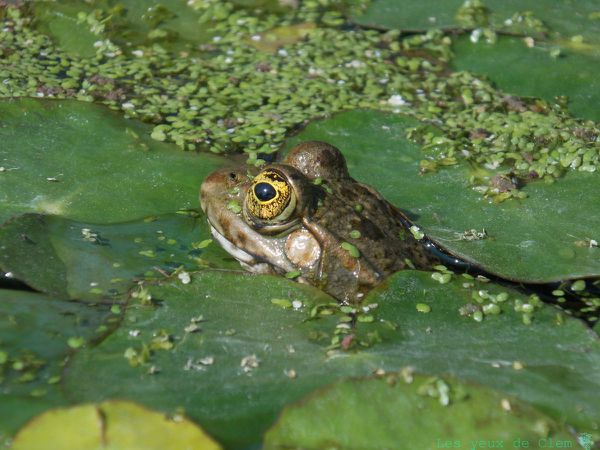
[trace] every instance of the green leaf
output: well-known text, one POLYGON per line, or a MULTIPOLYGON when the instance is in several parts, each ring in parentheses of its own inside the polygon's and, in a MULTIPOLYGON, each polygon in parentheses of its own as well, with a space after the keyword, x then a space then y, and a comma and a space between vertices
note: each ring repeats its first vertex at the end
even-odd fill
MULTIPOLYGON (((507 27, 506 20, 512 18, 518 13, 530 12, 534 18, 542 21, 545 26, 549 28, 551 38, 555 40, 568 39, 575 35, 581 35, 585 41, 596 43, 600 42, 600 22, 597 17, 599 9, 597 2, 593 0, 562 1, 544 0, 482 0, 481 4, 489 10, 489 24, 496 28, 507 27)), ((470 27, 458 21, 456 17, 462 5, 468 3, 463 0, 446 0, 442 2, 434 0, 412 0, 400 2, 393 0, 378 0, 371 3, 368 9, 361 15, 352 19, 359 24, 375 26, 381 28, 405 30, 451 28, 460 28, 460 25, 470 27)), ((516 32, 533 31, 521 28, 517 20, 513 28, 516 32)), ((470 2, 472 6, 477 2, 470 2)))
POLYGON ((428 304, 424 303, 419 303, 415 305, 417 310, 418 311, 422 313, 428 313, 431 311, 431 307, 428 304))
POLYGON ((222 448, 200 428, 179 414, 172 417, 146 409, 132 402, 113 400, 96 405, 92 404, 49 410, 34 419, 17 434, 11 448, 18 450, 29 450, 37 448, 45 448, 51 439, 54 448, 65 450, 97 449, 132 450, 136 449, 153 450, 162 450, 170 448, 194 448, 210 450, 218 450, 222 448))
POLYGON ((356 230, 351 230, 349 234, 350 237, 354 239, 358 239, 362 236, 361 235, 360 231, 356 230))
POLYGON ((275 28, 264 32, 257 36, 261 39, 248 39, 248 44, 263 52, 274 53, 276 52, 278 48, 295 43, 304 39, 316 28, 314 23, 298 23, 300 24, 289 25, 275 28))
POLYGON ((381 357, 378 366, 388 371, 397 370, 399 359, 423 373, 439 374, 446 373, 508 393, 528 402, 555 418, 560 418, 582 430, 595 427, 600 417, 600 405, 594 401, 592 391, 600 385, 600 340, 591 334, 584 323, 567 317, 556 308, 545 305, 536 306, 531 325, 524 325, 522 321, 523 312, 519 305, 538 302, 514 290, 476 281, 472 287, 464 287, 464 278, 459 277, 444 285, 432 280, 429 273, 404 271, 394 275, 382 286, 369 294, 365 302, 378 304, 379 317, 400 324, 401 344, 383 335, 384 343, 374 346, 372 358, 377 361, 381 357), (479 324, 469 314, 486 304, 494 304, 501 308, 501 314, 484 316, 479 324), (431 305, 431 312, 424 314, 417 312, 416 306, 419 302, 431 305), (540 395, 540 383, 553 394, 540 395), (480 303, 473 298, 482 293, 487 299, 480 303), (578 386, 582 389, 573 390, 567 386, 578 386), (455 366, 453 361, 460 361, 460 367, 455 366))
POLYGON ((301 271, 297 270, 293 270, 295 271, 287 272, 285 275, 286 278, 290 279, 294 279, 298 277, 302 274, 301 271))
POLYGON ((577 292, 585 290, 586 284, 585 280, 578 280, 573 283, 572 284, 570 287, 571 290, 577 292))
MULTIPOLYGON (((241 275, 207 271, 196 275, 190 284, 185 285, 175 282, 149 288, 152 297, 160 301, 161 307, 128 308, 120 328, 94 349, 86 348, 77 353, 68 368, 64 385, 74 401, 100 401, 107 398, 126 397, 162 411, 171 411, 181 406, 191 418, 201 423, 208 432, 230 447, 237 448, 250 443, 260 441, 262 432, 271 424, 282 407, 317 387, 335 380, 340 376, 336 363, 329 364, 324 351, 323 339, 336 328, 334 317, 304 323, 311 306, 317 302, 330 303, 332 299, 310 286, 297 284, 282 277, 241 275), (173 337, 173 346, 170 350, 155 349, 145 363, 132 368, 124 354, 130 348, 140 354, 144 345, 151 345, 155 334, 162 330, 173 337), (281 308, 270 300, 290 297, 307 306, 300 311, 281 308), (185 329, 198 315, 202 315, 201 332, 186 334, 185 329), (289 370, 295 370, 298 378, 290 378, 289 370), (149 373, 154 366, 158 373, 149 373)), ((356 375, 363 373, 363 368, 345 369, 356 375)))
POLYGON ((273 298, 272 300, 271 298, 271 303, 278 306, 282 308, 291 308, 292 306, 292 302, 288 299, 277 298, 273 298))
POLYGON ((297 403, 286 407, 275 425, 265 436, 265 449, 307 448, 312 449, 345 448, 369 449, 396 448, 404 443, 415 449, 442 448, 481 448, 473 443, 483 441, 484 448, 513 448, 515 440, 528 441, 532 447, 551 441, 569 442, 572 449, 578 445, 566 428, 522 402, 489 389, 434 377, 424 377, 405 370, 404 374, 391 374, 374 378, 341 381, 314 393, 297 403))
POLYGON ((360 258, 360 253, 356 246, 347 242, 343 242, 340 246, 349 253, 352 257, 356 258, 360 258))
POLYGON ((521 39, 501 36, 495 44, 480 42, 474 44, 465 37, 461 37, 454 42, 453 49, 455 56, 452 61, 453 68, 485 75, 494 82, 497 87, 510 94, 521 96, 540 97, 554 104, 556 96, 568 96, 568 109, 573 115, 587 119, 600 121, 600 85, 597 74, 600 69, 600 58, 597 51, 578 52, 568 48, 561 48, 561 57, 552 57, 552 46, 542 44, 529 49, 521 39))
MULTIPOLYGON (((106 307, 94 307, 76 302, 71 302, 30 292, 0 290, 0 346, 7 359, 0 364, 0 435, 12 435, 24 422, 45 409, 67 403, 61 389, 56 383, 56 377, 62 373, 65 358, 72 352, 71 339, 77 338, 79 342, 100 338, 107 331, 100 326, 110 317, 106 307)), ((111 326, 110 320, 106 325, 111 326)))
POLYGON ((39 30, 52 37, 61 47, 66 53, 77 55, 84 57, 93 57, 95 53, 94 43, 102 37, 93 33, 87 23, 83 22, 77 20, 77 13, 82 10, 82 4, 69 1, 63 1, 61 2, 35 2, 36 21, 36 25, 39 30))
POLYGON ((355 22, 362 25, 372 26, 376 26, 388 29, 410 30, 446 28, 455 27, 456 23, 454 17, 459 8, 462 4, 464 0, 446 0, 442 3, 435 0, 425 0, 421 1, 413 0, 400 3, 393 0, 379 0, 372 3, 364 13, 351 19, 355 22))
POLYGON ((0 268, 33 287, 44 292, 69 298, 97 300, 102 297, 120 301, 127 297, 129 289, 139 280, 162 278, 171 274, 180 267, 191 271, 213 266, 221 268, 239 269, 239 264, 218 246, 210 246, 199 249, 194 246, 195 241, 210 236, 205 217, 196 218, 174 214, 123 223, 103 225, 77 222, 60 217, 27 214, 5 223, 0 229, 0 268))
POLYGON ((98 346, 79 351, 69 365, 63 386, 73 401, 93 401, 124 396, 165 412, 182 406, 190 416, 226 445, 237 448, 257 442, 283 406, 341 377, 367 375, 378 369, 396 371, 411 365, 421 373, 448 374, 493 388, 531 403, 556 419, 567 422, 579 430, 594 430, 599 424, 600 408, 593 395, 600 387, 600 343, 584 324, 513 290, 474 281, 476 286, 465 288, 460 278, 441 286, 426 272, 402 271, 364 299, 366 305, 378 304, 368 311, 372 321, 360 321, 345 343, 352 351, 327 347, 335 337, 340 342, 338 319, 343 316, 336 305, 330 308, 330 315, 316 319, 311 313, 316 301, 325 305, 332 300, 309 286, 293 283, 281 277, 236 275, 206 271, 198 274, 188 286, 174 283, 149 288, 153 297, 160 300, 159 308, 128 308, 120 328, 98 346), (130 347, 139 353, 158 331, 172 336, 172 348, 152 350, 149 359, 133 368, 123 356, 130 347), (483 316, 480 323, 473 320, 471 308, 480 308, 480 304, 472 299, 475 292, 487 290, 485 304, 501 300, 501 314, 483 316), (293 298, 307 305, 302 310, 284 309, 272 303, 272 298, 293 298), (202 315, 201 333, 186 333, 185 329, 197 315, 202 315), (432 307, 427 315, 416 310, 419 303, 426 303, 432 307), (523 305, 532 305, 533 313, 522 312, 523 305), (522 323, 525 314, 530 317, 531 325, 522 323))
POLYGON ((237 214, 241 212, 242 211, 242 207, 236 200, 232 200, 227 204, 227 208, 233 212, 237 214))
POLYGON ((203 178, 220 164, 220 159, 211 155, 201 155, 183 152, 174 145, 159 143, 149 138, 151 126, 134 121, 126 120, 104 107, 76 101, 45 101, 29 99, 0 101, 0 115, 2 119, 0 138, 3 143, 2 165, 6 170, 0 173, 0 223, 14 215, 29 212, 59 215, 76 220, 95 223, 111 223, 138 219, 152 214, 158 215, 197 207, 198 188, 203 178))
POLYGON ((85 339, 81 337, 70 337, 67 342, 68 346, 74 349, 76 349, 82 347, 85 343, 85 339))
POLYGON ((94 56, 93 42, 109 38, 120 44, 138 45, 158 42, 171 50, 184 50, 207 41, 211 34, 206 26, 199 26, 198 21, 201 15, 184 0, 173 0, 166 2, 154 1, 124 0, 115 6, 113 2, 101 1, 90 4, 74 0, 69 0, 56 3, 36 2, 35 7, 38 28, 53 37, 61 47, 70 52, 85 56, 94 56), (82 14, 84 15, 80 21, 78 17, 82 14))
POLYGON ((406 130, 419 122, 404 116, 371 111, 350 111, 326 120, 312 123, 298 135, 288 141, 287 149, 302 141, 323 140, 340 148, 345 155, 351 175, 356 179, 377 188, 385 198, 406 212, 426 234, 454 254, 504 278, 534 282, 548 282, 571 278, 596 277, 600 275, 600 249, 581 246, 580 242, 586 239, 594 239, 597 230, 590 225, 589 216, 599 215, 600 175, 596 173, 570 172, 552 184, 539 181, 527 184, 523 189, 528 197, 522 200, 510 200, 497 204, 491 203, 464 185, 472 169, 461 163, 421 176, 418 163, 423 157, 418 146, 406 138, 406 130), (465 230, 486 229, 487 238, 478 240, 460 239, 465 230))

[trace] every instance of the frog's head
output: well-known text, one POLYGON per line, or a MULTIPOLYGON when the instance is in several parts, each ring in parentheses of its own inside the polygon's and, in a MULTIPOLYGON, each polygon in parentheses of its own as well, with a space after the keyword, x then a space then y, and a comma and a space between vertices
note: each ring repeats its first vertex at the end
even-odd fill
POLYGON ((343 162, 338 150, 328 144, 307 142, 295 147, 281 164, 272 164, 253 175, 248 167, 218 170, 207 177, 202 184, 200 192, 201 205, 208 218, 212 232, 217 241, 248 270, 259 273, 284 273, 297 271, 306 272, 316 269, 321 255, 321 247, 313 235, 305 230, 302 224, 318 206, 323 190, 312 182, 315 171, 324 172, 331 162, 314 155, 321 152, 325 158, 330 152, 337 153, 343 162))
POLYGON ((240 168, 218 170, 207 177, 202 184, 200 192, 200 203, 207 216, 213 235, 226 251, 236 258, 246 269, 256 273, 282 273, 299 272, 298 281, 316 284, 315 280, 322 277, 322 258, 331 239, 313 228, 312 218, 327 193, 320 183, 322 179, 330 183, 349 178, 345 160, 337 148, 323 142, 305 142, 293 148, 281 163, 268 165, 256 174, 252 174, 247 166, 240 168))

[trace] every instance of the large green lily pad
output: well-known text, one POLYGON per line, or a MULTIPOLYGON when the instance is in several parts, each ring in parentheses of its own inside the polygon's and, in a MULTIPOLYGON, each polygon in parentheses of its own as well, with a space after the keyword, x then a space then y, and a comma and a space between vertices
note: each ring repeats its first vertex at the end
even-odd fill
POLYGON ((394 372, 410 364, 420 372, 438 374, 447 373, 500 390, 532 403, 557 419, 584 430, 597 430, 600 425, 600 408, 593 395, 600 387, 600 346, 597 336, 581 323, 548 306, 536 306, 531 325, 523 324, 523 312, 514 312, 515 300, 528 305, 528 297, 507 289, 509 299, 500 305, 501 314, 486 316, 481 323, 458 313, 475 292, 486 288, 493 296, 503 291, 496 286, 463 288, 461 279, 442 285, 432 279, 430 273, 406 271, 393 275, 388 284, 370 295, 364 304, 378 303, 375 322, 359 321, 355 340, 373 343, 372 348, 356 347, 356 351, 326 350, 336 328, 336 315, 306 322, 315 301, 328 302, 327 298, 314 289, 269 276, 242 276, 216 272, 195 274, 190 285, 176 283, 150 288, 150 294, 162 305, 156 309, 130 306, 125 315, 123 325, 97 347, 78 352, 67 369, 65 391, 73 401, 97 401, 112 397, 127 398, 166 412, 182 406, 188 415, 228 447, 236 449, 257 441, 283 406, 341 377, 371 374, 376 368, 394 372), (427 314, 417 311, 417 303, 428 303, 433 311, 427 314), (281 308, 294 300, 301 301, 300 311, 281 308), (148 359, 144 344, 158 349, 148 359))
POLYGON ((495 83, 499 88, 508 93, 521 96, 540 97, 554 103, 557 96, 567 96, 569 111, 576 116, 593 120, 600 120, 600 85, 597 74, 600 69, 600 59, 596 53, 580 52, 569 49, 562 49, 559 56, 550 56, 554 48, 548 46, 528 48, 522 39, 511 37, 500 37, 495 44, 481 42, 473 43, 465 36, 454 41, 453 49, 455 56, 452 61, 453 68, 485 75, 495 83))
POLYGON ((311 329, 316 340, 318 330, 329 331, 335 322, 328 326, 320 321, 303 324, 307 309, 316 302, 335 302, 314 288, 296 284, 283 278, 266 276, 235 275, 225 272, 204 272, 192 275, 192 282, 186 285, 176 282, 160 287, 150 287, 151 297, 162 304, 157 308, 129 306, 122 327, 93 351, 82 351, 67 369, 66 392, 73 401, 97 401, 112 397, 127 398, 163 411, 171 411, 181 406, 191 418, 197 420, 210 434, 234 448, 243 448, 246 444, 260 441, 261 434, 269 425, 283 405, 298 398, 314 388, 337 379, 342 374, 328 363, 321 344, 307 338, 311 329), (128 361, 133 361, 132 351, 140 353, 144 344, 151 345, 156 335, 171 335, 173 349, 157 351, 146 364, 132 369, 128 361), (295 311, 273 304, 271 299, 295 300, 303 303, 302 311, 295 311), (298 378, 291 378, 286 374, 295 369, 298 378), (92 383, 87 374, 95 371, 92 383), (131 348, 127 359, 124 353, 131 348))
POLYGON ((556 307, 544 306, 534 312, 531 325, 522 325, 521 320, 526 314, 518 302, 531 305, 536 303, 511 289, 504 289, 490 283, 475 283, 473 287, 464 287, 462 277, 449 284, 431 284, 426 273, 413 274, 401 271, 390 278, 387 285, 373 291, 367 300, 380 304, 379 317, 400 323, 401 345, 386 343, 374 347, 373 352, 384 359, 383 368, 393 370, 398 359, 405 358, 419 371, 438 374, 447 373, 482 384, 526 400, 548 414, 566 421, 578 427, 598 430, 600 426, 600 405, 595 400, 594 390, 600 382, 600 340, 581 321, 566 318, 556 307), (475 326, 475 315, 468 315, 474 309, 486 310, 492 304, 499 305, 502 313, 485 315, 482 322, 475 326), (432 309, 428 314, 416 313, 418 304, 426 304, 432 309), (505 303, 496 295, 507 292, 509 298, 505 303))
POLYGON ((137 221, 115 224, 98 225, 73 221, 57 216, 47 216, 36 214, 27 214, 6 222, 0 229, 0 269, 11 273, 14 277, 43 292, 68 298, 97 300, 104 299, 119 300, 127 297, 135 281, 168 276, 178 269, 190 271, 208 267, 239 269, 239 264, 211 240, 206 219, 174 214, 157 217, 153 216, 137 221))
POLYGON ((151 127, 136 121, 126 120, 104 107, 76 101, 49 101, 29 99, 5 100, 0 103, 0 159, 3 169, 0 173, 0 223, 14 215, 29 212, 59 215, 76 220, 95 223, 111 223, 132 220, 197 207, 197 194, 201 180, 222 161, 215 156, 182 152, 173 145, 163 144, 150 138, 151 127))
POLYGON ((522 200, 510 200, 496 205, 484 199, 475 191, 464 187, 471 169, 460 164, 440 169, 438 172, 419 175, 419 162, 424 156, 417 145, 406 139, 406 130, 417 122, 404 116, 371 111, 351 111, 320 122, 314 122, 287 143, 286 149, 301 141, 314 140, 326 141, 340 148, 346 157, 351 175, 358 180, 374 186, 391 202, 405 211, 435 240, 454 254, 505 278, 533 282, 550 282, 569 278, 596 277, 600 275, 600 248, 586 246, 585 242, 595 238, 597 230, 588 219, 600 213, 597 199, 600 194, 600 176, 596 173, 569 172, 555 183, 531 182, 522 189, 529 196, 522 200), (486 230, 488 238, 474 241, 460 240, 463 233, 469 229, 486 230))
POLYGON ((169 450, 189 449, 218 450, 222 448, 194 424, 180 416, 170 417, 146 409, 134 403, 116 400, 104 402, 98 405, 89 404, 66 408, 61 408, 48 411, 33 419, 15 438, 12 448, 16 450, 42 450, 48 447, 48 442, 50 435, 53 447, 63 450, 169 450))
POLYGON ((172 50, 190 49, 194 45, 206 41, 211 32, 198 23, 201 13, 192 8, 186 0, 177 0, 166 2, 143 0, 127 0, 119 2, 101 1, 90 4, 76 0, 68 0, 59 2, 38 2, 35 7, 38 28, 53 37, 62 48, 69 52, 86 57, 93 56, 95 52, 94 43, 108 37, 119 43, 148 44, 158 43, 172 50))
MULTIPOLYGON (((582 35, 584 39, 597 43, 600 30, 600 22, 598 18, 598 4, 593 0, 566 0, 557 2, 553 0, 484 0, 481 2, 489 11, 489 23, 497 27, 501 28, 506 26, 505 21, 512 18, 517 13, 531 12, 535 18, 540 20, 549 28, 551 37, 556 40, 568 39, 574 36, 582 35)), ((414 0, 399 2, 395 0, 374 0, 364 14, 352 19, 359 24, 379 27, 389 29, 398 29, 405 30, 470 27, 474 26, 456 19, 457 13, 462 5, 467 3, 462 0, 446 0, 442 2, 434 0, 414 0)))
POLYGON ((483 447, 504 448, 516 447, 515 442, 544 448, 550 443, 569 443, 571 448, 577 447, 576 441, 564 427, 525 404, 488 389, 433 377, 425 377, 405 371, 404 378, 393 374, 376 378, 342 381, 285 408, 277 423, 266 435, 264 449, 287 449, 291 448, 324 449, 335 448, 368 450, 373 449, 407 447, 418 449, 483 447))
POLYGON ((94 43, 102 39, 102 35, 92 32, 92 25, 82 18, 82 20, 78 20, 78 13, 83 9, 80 2, 60 1, 62 2, 36 2, 33 4, 36 10, 36 27, 53 38, 67 53, 83 56, 81 57, 91 57, 95 55, 96 51, 94 47, 94 43))
POLYGON ((159 1, 153 0, 123 0, 117 3, 109 0, 102 0, 91 3, 78 0, 63 0, 59 2, 39 2, 35 4, 36 26, 42 31, 54 38, 61 48, 70 53, 85 57, 95 56, 94 43, 108 38, 122 46, 143 45, 149 46, 157 44, 171 51, 193 51, 216 34, 226 30, 214 30, 214 16, 220 18, 230 16, 237 9, 253 10, 259 16, 265 13, 280 13, 290 10, 290 6, 276 0, 235 0, 231 2, 232 8, 225 4, 204 5, 184 0, 159 1))
POLYGON ((455 27, 456 23, 454 17, 458 9, 462 4, 463 0, 447 0, 442 4, 434 0, 416 1, 410 1, 399 3, 392 0, 379 0, 373 2, 365 12, 360 15, 351 18, 353 21, 361 25, 370 26, 375 26, 387 29, 416 30, 420 29, 443 28, 455 27))
POLYGON ((64 361, 74 349, 84 345, 92 339, 100 339, 109 329, 102 325, 110 314, 106 308, 90 306, 76 302, 71 302, 33 293, 8 290, 0 290, 0 446, 2 436, 10 436, 29 418, 48 408, 67 403, 59 387, 64 361))

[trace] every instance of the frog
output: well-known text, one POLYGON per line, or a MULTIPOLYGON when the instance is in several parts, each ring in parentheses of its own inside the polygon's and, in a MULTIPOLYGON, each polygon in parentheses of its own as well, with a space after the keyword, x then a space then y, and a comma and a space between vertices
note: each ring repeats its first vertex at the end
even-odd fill
POLYGON ((307 141, 294 146, 280 162, 271 163, 253 171, 248 166, 220 169, 212 173, 202 182, 200 190, 200 205, 206 215, 214 239, 247 270, 254 273, 284 275, 298 282, 313 285, 327 293, 343 304, 356 304, 371 290, 393 273, 405 269, 430 270, 443 261, 442 252, 400 209, 390 203, 373 187, 359 182, 351 177, 343 154, 337 147, 322 141, 307 141))

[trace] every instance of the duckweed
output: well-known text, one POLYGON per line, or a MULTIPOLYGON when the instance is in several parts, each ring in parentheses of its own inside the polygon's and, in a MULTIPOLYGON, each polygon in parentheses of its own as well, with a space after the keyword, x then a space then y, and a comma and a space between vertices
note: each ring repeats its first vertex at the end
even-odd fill
POLYGON ((85 344, 85 339, 81 337, 72 337, 67 340, 67 344, 70 348, 75 349, 79 348, 85 344))
POLYGON ((424 238, 426 236, 425 235, 422 230, 418 227, 414 225, 412 225, 409 230, 413 236, 416 240, 420 240, 424 238))
POLYGON ((431 311, 431 307, 427 304, 423 303, 417 303, 416 306, 416 310, 419 312, 424 313, 428 313, 431 311))
POLYGON ((360 252, 357 247, 347 242, 343 242, 341 245, 341 249, 342 248, 348 252, 351 256, 355 258, 359 258, 360 256, 360 252))
POLYGON ((356 317, 358 322, 366 323, 370 323, 374 321, 374 317, 371 315, 360 315, 356 317))
POLYGON ((586 283, 585 280, 578 280, 574 282, 573 282, 570 287, 571 290, 577 292, 583 291, 586 287, 586 283))
POLYGON ((241 212, 242 210, 242 208, 240 204, 235 200, 231 200, 227 205, 227 209, 237 214, 241 212))
POLYGON ((301 272, 297 270, 293 270, 295 271, 286 272, 285 277, 289 279, 293 279, 298 278, 301 274, 301 272))
MULTIPOLYGON (((77 20, 97 36, 93 57, 68 53, 35 28, 31 6, 7 7, 0 30, 2 56, 0 96, 7 98, 23 96, 66 98, 103 103, 126 116, 155 124, 152 138, 175 143, 184 150, 246 153, 251 164, 263 161, 258 155, 276 152, 288 133, 307 121, 347 109, 370 108, 410 114, 424 123, 408 134, 423 146, 422 172, 437 170, 462 160, 484 169, 468 180, 479 192, 497 201, 525 196, 518 188, 532 179, 554 180, 569 170, 594 172, 600 164, 600 130, 594 122, 572 119, 563 104, 512 97, 494 88, 488 81, 469 73, 447 71, 452 37, 436 29, 420 35, 403 36, 396 30, 385 32, 345 27, 340 10, 350 6, 335 1, 301 2, 276 13, 264 12, 257 16, 229 1, 191 0, 187 5, 199 18, 199 26, 212 30, 210 41, 198 43, 189 51, 173 52, 167 45, 169 32, 157 22, 154 34, 142 42, 118 43, 111 40, 110 30, 118 21, 118 15, 98 8, 92 13, 82 11, 77 20), (266 51, 256 44, 270 34, 276 38, 266 51)), ((459 21, 479 27, 479 35, 486 36, 488 15, 482 3, 472 3, 458 12, 459 21)), ((527 13, 516 13, 512 25, 543 32, 543 24, 527 13)))
POLYGON ((432 279, 436 280, 437 281, 441 284, 445 284, 452 280, 452 275, 449 273, 445 273, 435 272, 431 274, 432 279))
POLYGON ((128 362, 131 367, 137 367, 145 364, 149 361, 151 357, 151 353, 148 347, 144 343, 141 348, 137 350, 132 347, 128 347, 125 351, 123 355, 128 362))
POLYGON ((292 307, 292 303, 289 299, 277 298, 273 298, 272 300, 271 298, 271 303, 275 305, 285 309, 290 308, 292 307))
POLYGON ((484 315, 497 315, 501 313, 501 309, 497 304, 491 303, 489 304, 483 305, 482 310, 482 311, 484 315))
POLYGON ((360 231, 356 230, 351 230, 349 234, 351 238, 355 239, 359 239, 361 236, 361 235, 360 231))

